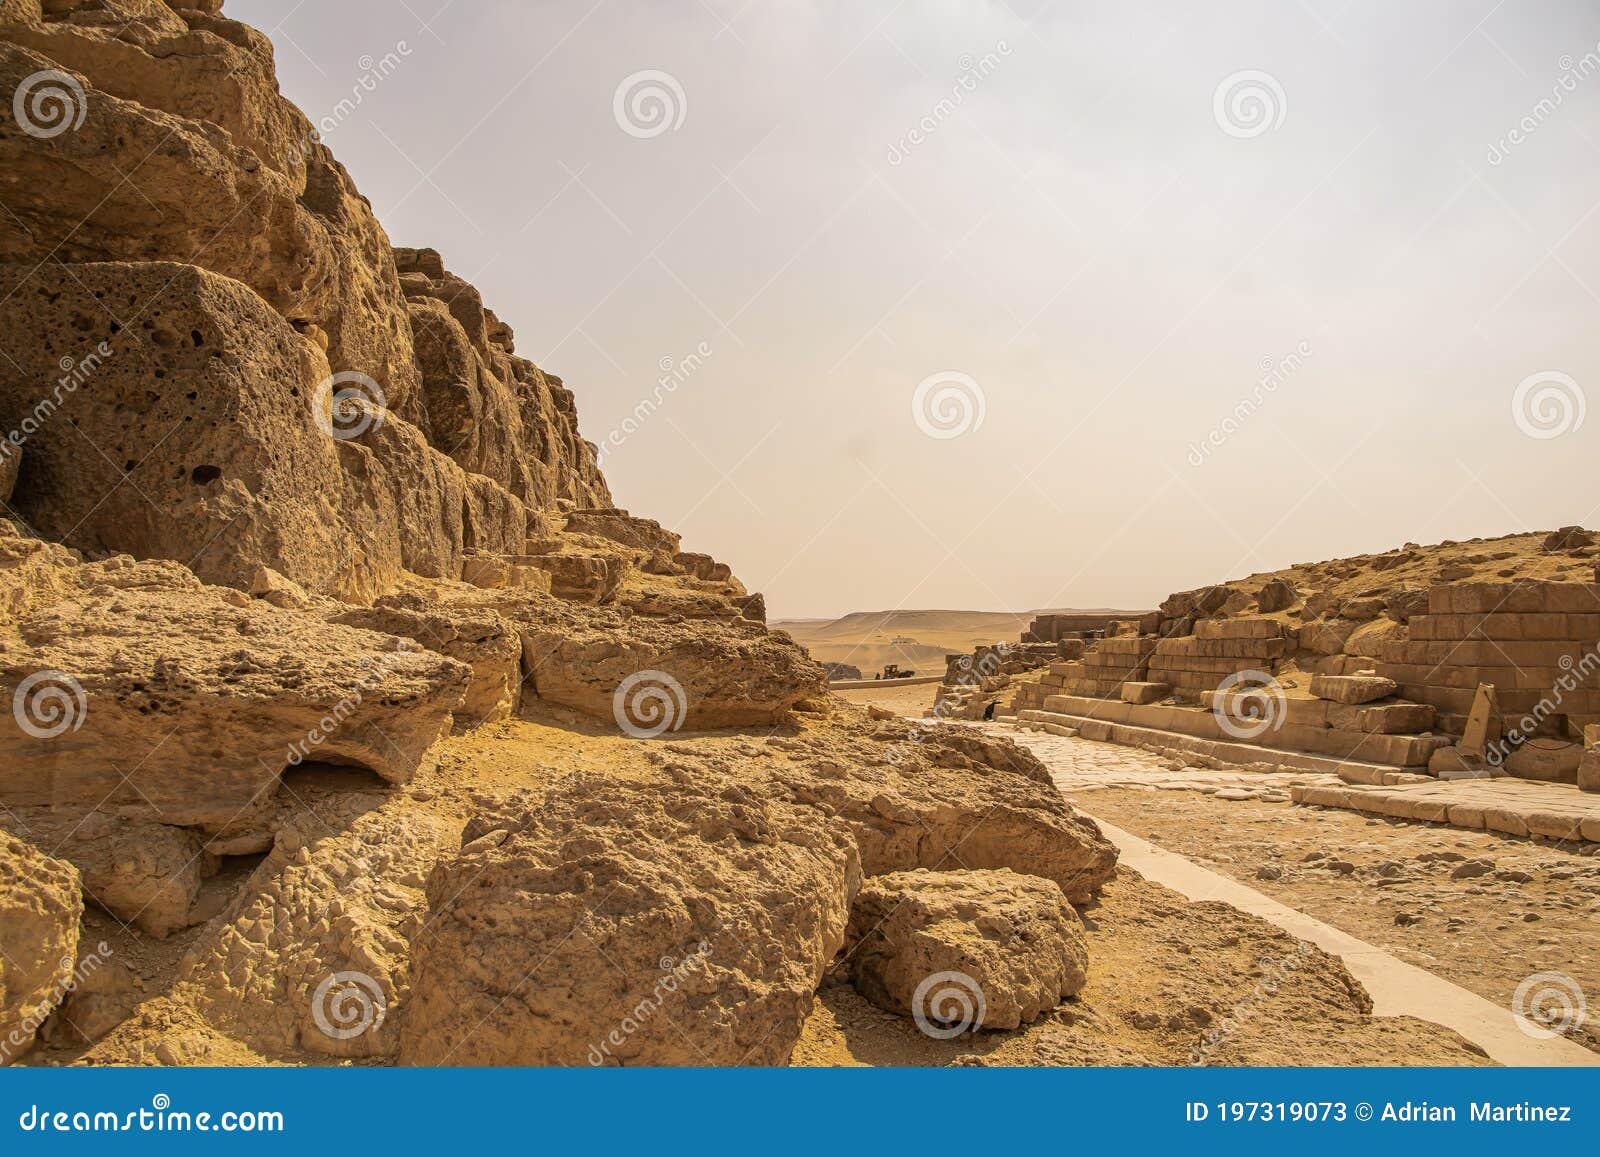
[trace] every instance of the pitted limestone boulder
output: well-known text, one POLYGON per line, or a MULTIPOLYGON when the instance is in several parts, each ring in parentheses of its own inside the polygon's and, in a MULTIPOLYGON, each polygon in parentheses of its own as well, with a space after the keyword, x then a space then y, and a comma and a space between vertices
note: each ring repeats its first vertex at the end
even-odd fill
POLYGON ((399 1055, 400 1064, 545 1065, 783 1064, 791 1054, 824 971, 842 945, 850 901, 860 876, 855 850, 847 836, 813 809, 778 803, 730 778, 714 776, 673 784, 636 785, 578 773, 542 798, 514 796, 468 823, 460 855, 444 860, 429 878, 428 934, 421 938, 399 1055))
POLYGON ((83 549, 181 561, 207 580, 246 588, 256 566, 267 566, 315 592, 377 594, 399 569, 399 555, 378 559, 338 511, 342 479, 337 441, 319 429, 318 383, 330 373, 322 353, 240 283, 185 265, 104 263, 38 270, 16 266, 0 267, 0 282, 11 295, 0 305, 0 343, 16 353, 0 362, 0 426, 27 431, 27 474, 12 503, 45 536, 83 549))
POLYGON ((14 808, 0 814, 0 827, 52 849, 54 855, 71 863, 80 873, 85 901, 161 940, 190 925, 189 914, 204 875, 212 868, 215 859, 204 854, 200 838, 189 830, 146 821, 130 820, 103 812, 58 808, 14 808))
POLYGON ((935 1032, 951 1029, 1014 1029, 1035 1020, 1081 990, 1087 980, 1089 957, 1082 922, 1057 885, 1050 881, 1003 871, 904 872, 866 879, 851 912, 849 954, 855 987, 877 1006, 916 1018, 935 1032))

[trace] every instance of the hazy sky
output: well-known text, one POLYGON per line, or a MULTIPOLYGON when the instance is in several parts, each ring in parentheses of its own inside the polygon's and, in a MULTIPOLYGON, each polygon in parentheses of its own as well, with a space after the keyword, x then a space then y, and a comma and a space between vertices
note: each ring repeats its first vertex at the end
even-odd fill
POLYGON ((271 33, 285 93, 332 130, 326 135, 399 245, 433 245, 517 331, 518 348, 575 389, 587 438, 618 441, 604 463, 618 502, 729 562, 779 618, 894 607, 1138 606, 1216 578, 1402 544, 1600 521, 1593 475, 1600 417, 1585 410, 1600 373, 1600 8, 1579 0, 1283 0, 1255 3, 645 0, 228 0, 227 12, 271 33), (660 388, 661 367, 699 359, 673 390, 660 388), (622 425, 649 398, 642 424, 622 425))

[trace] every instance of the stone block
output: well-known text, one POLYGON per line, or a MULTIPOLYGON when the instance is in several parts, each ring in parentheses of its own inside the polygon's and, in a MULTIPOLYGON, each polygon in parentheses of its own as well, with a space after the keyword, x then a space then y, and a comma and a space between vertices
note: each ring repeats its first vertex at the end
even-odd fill
POLYGON ((1569 583, 1524 580, 1498 583, 1458 583, 1431 589, 1429 607, 1430 614, 1453 614, 1466 615, 1505 614, 1600 613, 1600 585, 1589 583, 1569 583))
POLYGON ((478 554, 469 552, 463 558, 462 580, 470 585, 484 589, 502 589, 510 585, 511 567, 507 559, 503 556, 478 554))
POLYGON ((1400 689, 1394 680, 1378 676, 1359 676, 1313 676, 1310 689, 1313 696, 1348 705, 1364 704, 1392 696, 1400 689))
POLYGON ((1491 831, 1496 831, 1519 837, 1527 837, 1530 832, 1526 821, 1519 812, 1513 810, 1490 805, 1483 808, 1484 829, 1491 831))
POLYGON ((1433 727, 1436 717, 1436 709, 1426 704, 1404 703, 1354 706, 1329 702, 1324 704, 1328 726, 1353 731, 1361 731, 1379 734, 1416 734, 1428 731, 1433 727))
POLYGON ((1169 684, 1154 682, 1136 682, 1131 681, 1122 683, 1121 698, 1123 702, 1142 705, 1158 703, 1172 694, 1172 688, 1169 684))
POLYGON ((1575 814, 1545 810, 1531 810, 1521 813, 1523 819, 1532 835, 1563 841, 1574 841, 1582 839, 1582 816, 1575 814))
POLYGON ((1577 772, 1576 781, 1580 791, 1595 793, 1600 793, 1600 750, 1591 749, 1586 751, 1580 762, 1577 772))
POLYGON ((1208 619, 1197 622, 1195 626, 1195 636, 1200 639, 1214 640, 1227 639, 1257 639, 1261 640, 1283 638, 1285 633, 1284 623, 1267 618, 1242 617, 1229 619, 1208 619))
POLYGON ((1505 759, 1503 766, 1507 772, 1520 778, 1546 782, 1575 784, 1580 763, 1585 754, 1582 746, 1575 743, 1562 743, 1546 740, 1534 739, 1522 744, 1505 759))
POLYGON ((1336 655, 1342 652, 1347 641, 1359 624, 1348 620, 1320 620, 1300 626, 1297 637, 1299 648, 1324 655, 1336 655))

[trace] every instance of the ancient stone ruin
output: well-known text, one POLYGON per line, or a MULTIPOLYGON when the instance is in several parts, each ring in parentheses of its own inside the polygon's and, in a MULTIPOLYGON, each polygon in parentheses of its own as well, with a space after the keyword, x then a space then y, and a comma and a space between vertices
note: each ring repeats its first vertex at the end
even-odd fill
MULTIPOLYGON (((1593 582, 1594 537, 1571 526, 1552 533, 1425 548, 1411 544, 1393 553, 1312 565, 1170 596, 1156 613, 1113 623, 1103 639, 1062 639, 1057 660, 1037 679, 1020 682, 999 714, 1047 731, 1186 752, 1200 759, 1333 773, 1355 787, 1511 776, 1597 791, 1600 762, 1600 586, 1593 582)), ((1528 818, 1430 800, 1418 802, 1413 817, 1528 835, 1528 818)), ((1575 804, 1536 817, 1533 830, 1552 838, 1590 841, 1586 806, 1575 804)), ((1301 802, 1383 810, 1395 797, 1319 788, 1296 791, 1301 802)))

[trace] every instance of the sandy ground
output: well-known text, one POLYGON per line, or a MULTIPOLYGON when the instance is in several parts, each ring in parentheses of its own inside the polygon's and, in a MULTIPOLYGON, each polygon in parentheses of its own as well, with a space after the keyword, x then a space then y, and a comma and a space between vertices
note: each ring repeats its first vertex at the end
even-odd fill
POLYGON ((900 686, 890 683, 881 689, 877 687, 837 691, 833 693, 855 703, 875 706, 914 718, 920 718, 924 711, 933 707, 939 684, 923 684, 911 686, 900 686))
MULTIPOLYGON (((1108 787, 1079 793, 1075 802, 1094 815, 1254 888, 1508 1008, 1520 984, 1538 973, 1560 973, 1572 978, 1578 991, 1600 1001, 1600 859, 1522 840, 1440 826, 1371 818, 1350 812, 1245 801, 1227 802, 1196 793, 1108 787)), ((1570 1038, 1600 1052, 1600 1005, 1570 1038)))

